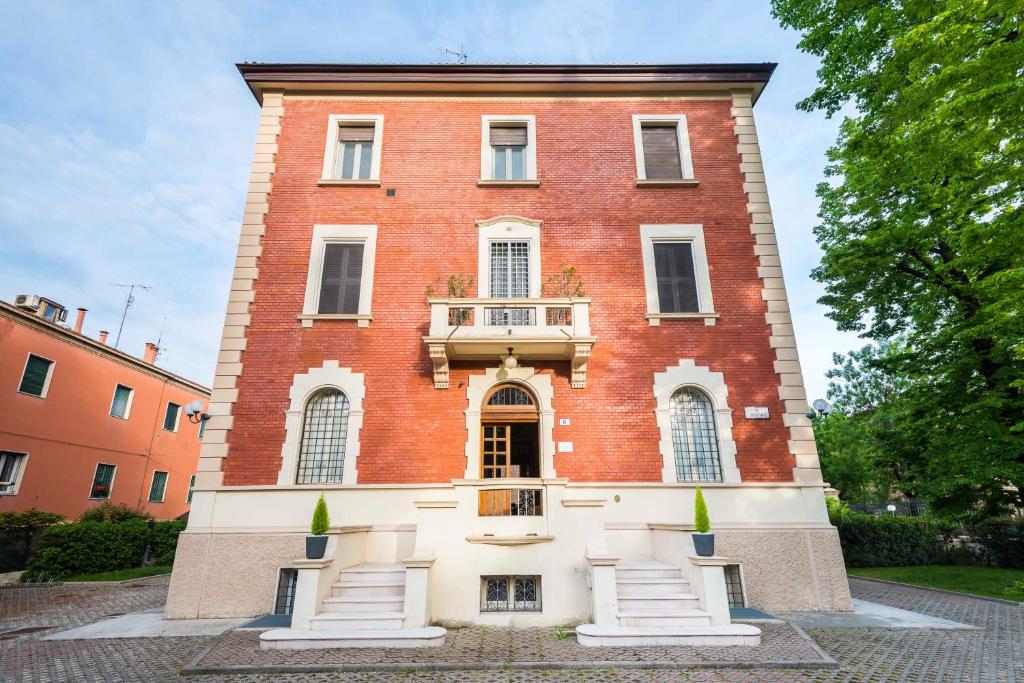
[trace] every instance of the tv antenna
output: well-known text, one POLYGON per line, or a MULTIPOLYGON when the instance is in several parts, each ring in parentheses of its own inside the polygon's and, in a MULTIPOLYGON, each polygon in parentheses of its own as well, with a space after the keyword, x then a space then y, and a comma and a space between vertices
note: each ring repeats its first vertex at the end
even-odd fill
POLYGON ((122 317, 117 336, 115 341, 114 348, 118 348, 119 343, 123 329, 128 310, 134 304, 134 290, 137 288, 145 290, 149 290, 153 288, 145 284, 135 283, 124 284, 120 283, 113 283, 110 285, 123 288, 128 288, 128 294, 126 298, 122 317))
POLYGON ((441 47, 440 50, 443 54, 453 56, 457 58, 457 64, 466 64, 468 59, 468 55, 460 43, 459 49, 457 51, 445 47, 441 47))

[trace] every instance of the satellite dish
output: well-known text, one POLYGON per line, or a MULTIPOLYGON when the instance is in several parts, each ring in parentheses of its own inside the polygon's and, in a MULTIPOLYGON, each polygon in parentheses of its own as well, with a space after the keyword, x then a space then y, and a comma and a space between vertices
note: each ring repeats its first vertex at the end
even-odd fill
POLYGON ((812 404, 813 408, 818 411, 824 414, 827 414, 831 412, 832 408, 831 404, 827 401, 819 398, 815 400, 812 404))

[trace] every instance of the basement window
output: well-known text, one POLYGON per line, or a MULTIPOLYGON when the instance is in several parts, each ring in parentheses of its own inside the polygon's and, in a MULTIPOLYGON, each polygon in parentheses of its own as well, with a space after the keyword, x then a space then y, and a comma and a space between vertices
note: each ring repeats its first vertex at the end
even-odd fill
POLYGON ((742 608, 746 606, 745 596, 743 586, 740 564, 727 564, 724 568, 728 602, 730 608, 742 608))
POLYGON ((275 602, 274 614, 285 615, 291 615, 293 611, 294 600, 297 581, 298 570, 294 568, 282 568, 279 573, 279 577, 275 602))
POLYGON ((540 576, 482 576, 481 581, 481 612, 541 612, 541 583, 540 576))

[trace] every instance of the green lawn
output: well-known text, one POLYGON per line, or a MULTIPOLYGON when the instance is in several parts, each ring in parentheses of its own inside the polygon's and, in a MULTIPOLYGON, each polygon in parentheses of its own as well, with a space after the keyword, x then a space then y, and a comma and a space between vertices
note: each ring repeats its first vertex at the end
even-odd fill
POLYGON ((120 581, 146 577, 157 575, 170 573, 172 567, 168 566, 150 566, 110 571, 94 574, 74 575, 66 578, 65 581, 120 581))
POLYGON ((993 567, 949 565, 922 565, 924 566, 893 567, 847 568, 850 575, 894 581, 904 583, 1024 602, 1024 569, 993 567), (1015 582, 1023 582, 1015 588, 1011 588, 1015 582))

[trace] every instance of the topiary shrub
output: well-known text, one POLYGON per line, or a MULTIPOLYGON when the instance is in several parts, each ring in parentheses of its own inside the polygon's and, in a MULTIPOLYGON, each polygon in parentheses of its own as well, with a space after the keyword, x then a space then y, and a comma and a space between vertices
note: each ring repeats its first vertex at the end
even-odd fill
POLYGON ((710 530, 710 522, 706 504, 701 488, 696 486, 695 511, 695 530, 699 533, 708 533, 710 530))
POLYGON ((322 493, 315 506, 311 524, 311 535, 325 535, 330 525, 327 506, 322 493))
POLYGON ((37 549, 28 562, 22 580, 62 579, 71 575, 96 573, 140 566, 150 537, 150 526, 146 521, 136 519, 118 523, 87 521, 49 527, 42 535, 37 549))

